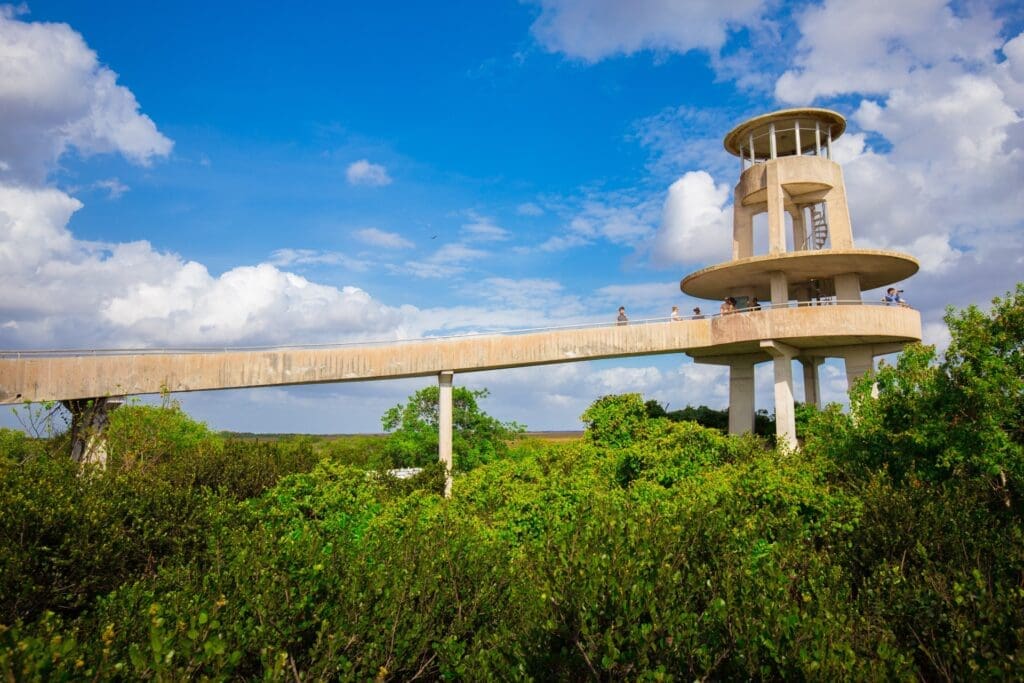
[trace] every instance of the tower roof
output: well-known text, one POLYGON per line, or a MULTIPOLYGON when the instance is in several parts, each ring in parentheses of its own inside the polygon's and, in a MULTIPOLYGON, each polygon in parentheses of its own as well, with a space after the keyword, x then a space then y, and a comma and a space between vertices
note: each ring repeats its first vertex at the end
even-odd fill
MULTIPOLYGON (((740 147, 749 155, 749 140, 753 135, 755 157, 768 158, 770 151, 770 143, 768 133, 770 123, 776 124, 777 154, 784 157, 796 153, 796 143, 793 126, 779 125, 801 121, 801 128, 806 128, 806 124, 820 123, 823 140, 830 128, 833 141, 845 131, 846 121, 842 115, 832 110, 821 108, 795 108, 776 111, 749 119, 732 129, 724 139, 724 146, 727 151, 736 156, 741 156, 740 147)), ((813 135, 806 135, 806 129, 801 140, 801 150, 813 149, 815 142, 813 135)))

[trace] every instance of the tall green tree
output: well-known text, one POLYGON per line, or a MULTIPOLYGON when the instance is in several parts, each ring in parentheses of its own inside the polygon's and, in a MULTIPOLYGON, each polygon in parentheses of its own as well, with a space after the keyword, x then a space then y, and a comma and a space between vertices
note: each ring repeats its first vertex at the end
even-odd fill
MULTIPOLYGON (((484 412, 477 402, 489 395, 488 389, 472 390, 462 387, 453 387, 453 466, 456 471, 467 471, 508 454, 509 442, 525 432, 525 427, 514 422, 502 422, 484 412)), ((383 453, 391 464, 399 467, 424 466, 437 461, 438 451, 439 387, 431 386, 415 392, 406 403, 392 407, 381 417, 384 430, 391 433, 383 453)))

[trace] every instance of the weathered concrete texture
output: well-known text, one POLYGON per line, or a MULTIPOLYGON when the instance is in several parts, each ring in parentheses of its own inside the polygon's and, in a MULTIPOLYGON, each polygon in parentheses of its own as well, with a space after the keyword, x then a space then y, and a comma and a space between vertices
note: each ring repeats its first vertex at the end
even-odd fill
POLYGON ((233 352, 113 355, 0 359, 0 403, 85 398, 156 393, 165 390, 174 392, 438 375, 442 371, 464 372, 639 355, 690 352, 693 356, 761 352, 759 340, 774 339, 802 349, 869 344, 899 343, 921 339, 920 315, 910 308, 873 306, 816 306, 768 310, 697 320, 408 342, 373 346, 233 352))

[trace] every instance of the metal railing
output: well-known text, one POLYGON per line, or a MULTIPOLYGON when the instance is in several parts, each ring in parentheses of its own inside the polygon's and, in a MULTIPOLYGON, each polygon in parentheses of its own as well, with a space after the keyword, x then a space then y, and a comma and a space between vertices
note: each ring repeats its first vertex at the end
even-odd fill
POLYGON ((669 316, 631 320, 626 323, 615 321, 587 322, 553 326, 511 329, 496 329, 425 337, 346 341, 318 343, 238 346, 187 346, 158 348, 146 347, 137 348, 61 349, 0 350, 0 358, 7 359, 58 357, 140 355, 163 355, 324 349, 360 347, 374 347, 399 344, 415 344, 458 339, 478 338, 492 336, 511 336, 545 332, 608 328, 716 319, 734 316, 756 314, 766 310, 828 306, 884 306, 910 308, 905 304, 897 305, 882 301, 840 300, 828 297, 809 301, 792 301, 782 304, 759 302, 758 306, 741 308, 725 313, 718 311, 674 318, 669 316))
POLYGON ((832 126, 823 124, 819 121, 798 120, 773 122, 756 132, 751 132, 746 140, 742 140, 738 146, 739 156, 742 161, 741 171, 758 164, 764 163, 780 156, 777 151, 778 140, 787 134, 792 134, 794 138, 794 151, 783 156, 801 155, 816 156, 832 159, 832 126), (754 150, 766 140, 768 141, 769 153, 765 156, 757 156, 754 150))

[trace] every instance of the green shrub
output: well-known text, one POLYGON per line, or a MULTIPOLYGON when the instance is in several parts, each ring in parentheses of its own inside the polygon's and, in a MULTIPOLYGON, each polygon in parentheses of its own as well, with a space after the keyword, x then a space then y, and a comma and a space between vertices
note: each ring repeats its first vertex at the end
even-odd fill
POLYGON ((645 437, 649 422, 646 406, 640 394, 632 393, 628 394, 603 396, 590 405, 580 418, 586 425, 585 437, 590 443, 610 448, 617 448, 627 446, 637 440, 645 437))
POLYGON ((43 440, 29 438, 23 431, 4 428, 0 428, 0 468, 15 465, 31 457, 37 457, 45 452, 47 443, 43 440))
POLYGON ((276 484, 278 480, 287 475, 309 471, 322 459, 309 440, 269 442, 251 442, 228 440, 200 443, 192 449, 183 451, 152 466, 151 476, 191 489, 209 489, 238 500, 254 497, 276 484))
POLYGON ((220 438, 202 423, 193 420, 181 410, 177 402, 167 402, 162 406, 126 405, 111 412, 106 432, 108 461, 111 466, 123 468, 150 465, 181 457, 202 448, 207 450, 220 444, 220 438))
POLYGON ((11 624, 17 618, 31 618, 46 610, 72 615, 86 607, 95 596, 105 593, 129 578, 151 574, 168 557, 190 557, 205 541, 206 529, 214 512, 209 497, 158 478, 89 469, 85 473, 65 456, 47 456, 27 460, 0 472, 0 623, 11 624))

